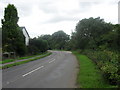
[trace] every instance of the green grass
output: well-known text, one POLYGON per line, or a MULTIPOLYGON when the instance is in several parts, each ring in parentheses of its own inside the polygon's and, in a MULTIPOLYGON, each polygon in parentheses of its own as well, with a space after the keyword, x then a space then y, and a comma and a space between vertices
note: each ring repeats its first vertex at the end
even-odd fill
POLYGON ((6 59, 8 60, 0 61, 0 64, 2 64, 15 61, 15 59, 6 59))
POLYGON ((105 81, 102 77, 102 75, 100 71, 97 67, 92 61, 93 60, 90 60, 87 56, 83 55, 81 55, 77 52, 73 51, 73 54, 76 55, 77 58, 79 63, 79 69, 80 67, 79 72, 77 78, 77 83, 79 88, 115 88, 115 86, 112 86, 110 85, 106 82, 105 81))
POLYGON ((23 57, 20 57, 16 60, 26 59, 37 56, 44 54, 48 53, 47 52, 43 52, 45 53, 42 53, 35 55, 23 57))
POLYGON ((15 61, 16 60, 28 59, 33 57, 37 56, 48 53, 46 52, 44 53, 43 53, 35 55, 23 57, 21 57, 14 59, 8 59, 1 61, 0 60, 0 64, 3 64, 15 61))
POLYGON ((13 64, 9 64, 1 67, 3 68, 1 69, 4 69, 15 66, 19 65, 32 61, 37 60, 43 58, 52 54, 53 53, 49 52, 45 54, 44 54, 39 57, 36 57, 36 58, 23 61, 14 63, 13 64))

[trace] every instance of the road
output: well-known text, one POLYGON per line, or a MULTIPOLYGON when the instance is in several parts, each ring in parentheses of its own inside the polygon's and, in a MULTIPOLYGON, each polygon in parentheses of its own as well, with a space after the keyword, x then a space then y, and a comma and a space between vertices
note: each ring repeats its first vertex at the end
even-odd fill
POLYGON ((13 67, 6 69, 5 68, 2 72, 2 76, 3 80, 2 79, 3 84, 3 88, 74 88, 76 87, 75 83, 76 85, 77 68, 77 61, 75 57, 71 52, 65 51, 51 51, 54 53, 49 56, 35 61, 33 61, 28 63, 13 67))

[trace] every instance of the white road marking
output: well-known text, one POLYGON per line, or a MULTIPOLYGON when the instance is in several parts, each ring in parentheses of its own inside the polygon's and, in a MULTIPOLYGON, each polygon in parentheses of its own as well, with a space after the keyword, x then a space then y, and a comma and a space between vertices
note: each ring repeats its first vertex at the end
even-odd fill
POLYGON ((55 59, 49 62, 50 63, 51 63, 55 61, 55 59))
POLYGON ((40 66, 42 67, 39 67, 23 75, 22 76, 24 77, 40 69, 44 67, 45 66, 40 66))

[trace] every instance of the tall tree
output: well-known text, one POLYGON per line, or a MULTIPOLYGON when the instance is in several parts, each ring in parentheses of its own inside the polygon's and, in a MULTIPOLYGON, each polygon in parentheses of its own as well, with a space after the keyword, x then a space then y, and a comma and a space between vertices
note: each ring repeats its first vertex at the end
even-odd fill
POLYGON ((29 51, 31 54, 35 54, 47 51, 48 47, 48 45, 47 41, 40 38, 41 37, 37 38, 36 37, 32 39, 30 39, 30 45, 28 46, 29 50, 29 51))
POLYGON ((111 30, 109 33, 103 35, 101 41, 104 43, 102 44, 106 44, 104 45, 107 49, 108 48, 111 50, 115 51, 119 51, 120 53, 120 25, 118 24, 114 25, 113 26, 112 32, 111 30))
POLYGON ((53 44, 52 42, 53 46, 52 44, 53 48, 54 49, 65 49, 65 46, 66 44, 69 40, 69 35, 68 35, 64 32, 61 30, 59 31, 58 31, 52 34, 52 40, 53 44))
POLYGON ((4 19, 2 19, 2 39, 3 37, 2 42, 3 42, 2 47, 3 45, 3 51, 14 52, 15 52, 19 55, 23 55, 25 54, 26 46, 25 48, 24 38, 23 34, 19 27, 17 23, 19 18, 18 15, 16 7, 12 4, 7 4, 9 5, 5 8, 4 15, 4 19))
POLYGON ((89 47, 94 49, 95 48, 101 44, 100 42, 100 38, 102 35, 107 33, 112 30, 112 25, 109 23, 104 22, 104 20, 99 18, 100 17, 96 18, 83 19, 80 21, 78 23, 76 27, 76 31, 77 43, 77 47, 81 48, 79 49, 85 49, 83 48, 89 47))
POLYGON ((47 35, 42 35, 37 38, 47 41, 48 45, 48 49, 52 49, 52 37, 53 36, 49 35, 45 34, 47 35))

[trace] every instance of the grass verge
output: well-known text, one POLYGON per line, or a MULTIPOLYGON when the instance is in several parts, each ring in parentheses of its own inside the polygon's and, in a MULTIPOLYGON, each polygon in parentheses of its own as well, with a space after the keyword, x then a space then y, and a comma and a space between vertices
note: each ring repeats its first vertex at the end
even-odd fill
POLYGON ((106 83, 102 77, 102 75, 100 71, 97 67, 92 61, 93 60, 90 60, 87 56, 83 55, 80 55, 78 52, 74 51, 73 50, 73 54, 77 57, 79 64, 79 69, 80 67, 79 72, 77 78, 77 83, 79 88, 115 88, 115 86, 113 86, 109 85, 107 82, 106 83))
POLYGON ((44 54, 48 53, 46 52, 44 53, 35 55, 23 57, 21 57, 14 59, 8 59, 1 61, 0 60, 0 64, 3 64, 15 61, 17 60, 28 59, 32 57, 38 56, 44 54))
POLYGON ((2 64, 15 61, 15 59, 6 59, 8 60, 0 61, 0 64, 2 64))
POLYGON ((19 65, 32 61, 37 60, 43 58, 52 54, 53 53, 49 52, 45 54, 44 54, 39 57, 37 57, 33 59, 29 59, 24 61, 18 62, 11 64, 7 64, 9 65, 2 66, 2 69, 4 69, 15 66, 19 65))

